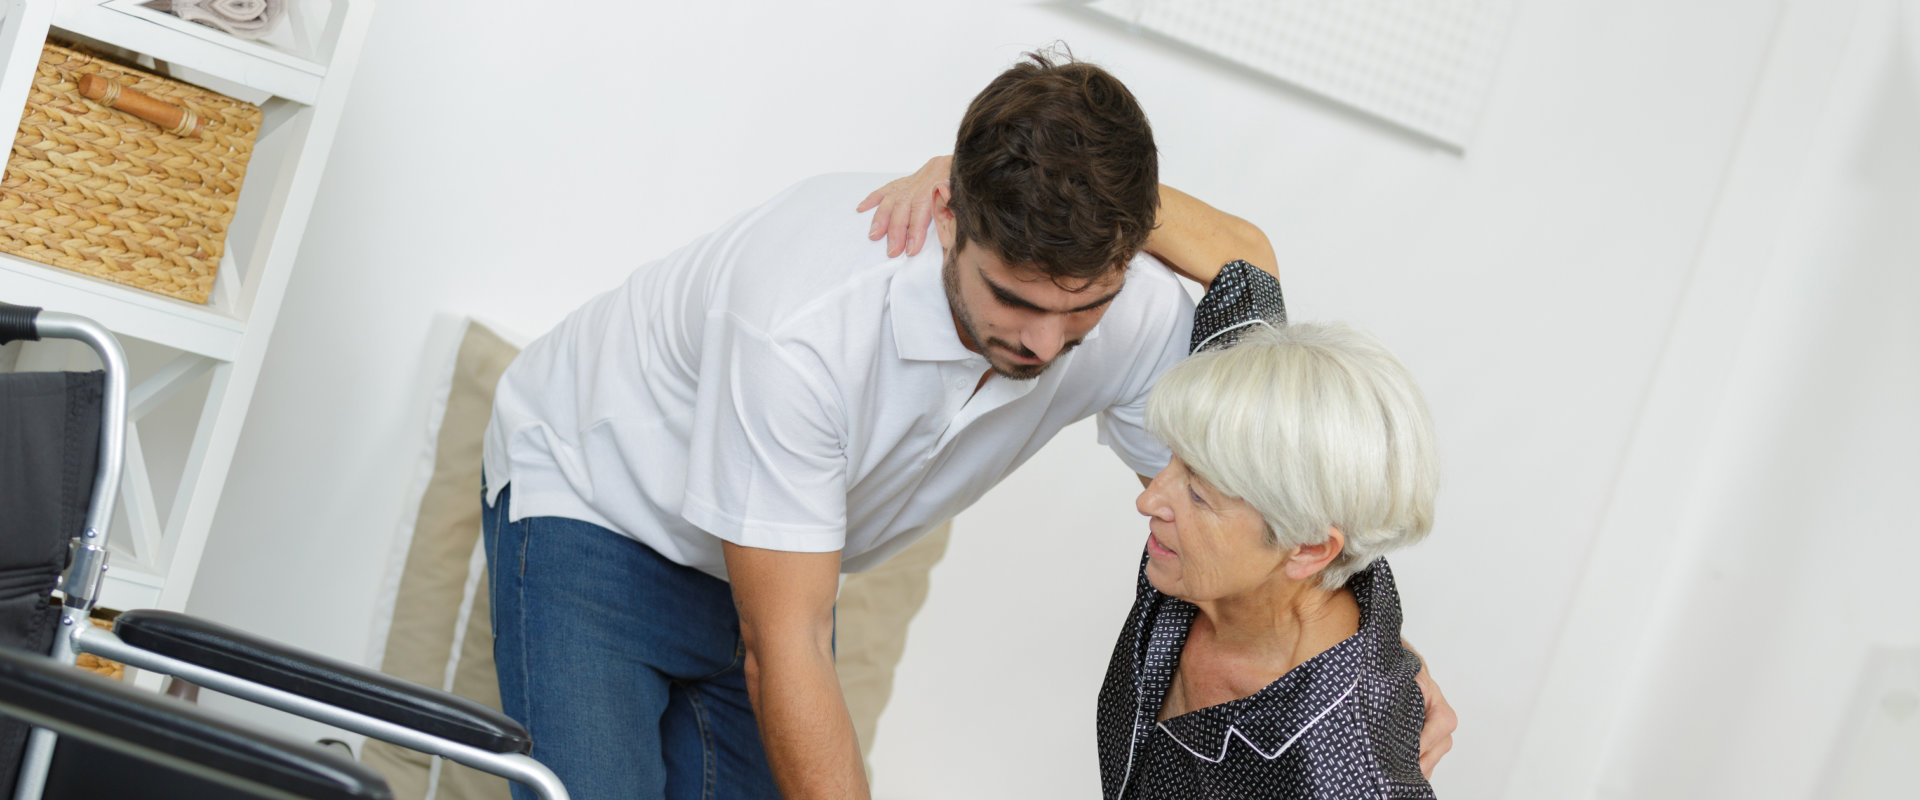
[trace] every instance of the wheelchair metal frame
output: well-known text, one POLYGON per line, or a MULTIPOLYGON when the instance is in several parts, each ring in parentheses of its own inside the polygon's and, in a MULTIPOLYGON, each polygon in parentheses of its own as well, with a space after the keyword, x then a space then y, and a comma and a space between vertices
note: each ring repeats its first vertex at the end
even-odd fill
MULTIPOLYGON (((75 539, 72 562, 56 587, 63 597, 60 628, 50 657, 61 663, 73 663, 79 654, 87 653, 178 678, 255 703, 441 757, 526 785, 545 800, 568 800, 568 793, 554 772, 525 754, 492 752, 425 733, 408 727, 130 646, 112 632, 96 628, 89 621, 108 564, 107 535, 124 460, 128 369, 124 353, 114 336, 95 321, 76 315, 41 310, 32 321, 38 337, 83 341, 98 354, 105 368, 100 453, 83 534, 75 539)), ((14 796, 16 800, 40 799, 58 735, 36 726, 30 735, 14 796)))

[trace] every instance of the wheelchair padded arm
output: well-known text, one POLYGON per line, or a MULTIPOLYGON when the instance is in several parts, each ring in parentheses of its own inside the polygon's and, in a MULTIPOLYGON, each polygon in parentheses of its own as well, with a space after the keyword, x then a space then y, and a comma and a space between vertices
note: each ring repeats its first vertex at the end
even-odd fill
POLYGON ((366 668, 326 658, 184 614, 154 610, 125 611, 116 619, 115 633, 127 645, 308 698, 490 752, 526 754, 531 750, 531 737, 526 728, 500 712, 469 699, 413 683, 366 668))
POLYGON ((333 800, 386 800, 393 797, 384 780, 367 767, 317 747, 216 718, 187 703, 131 689, 40 655, 0 647, 0 712, 87 742, 225 782, 236 779, 241 787, 260 786, 283 790, 297 796, 333 800))

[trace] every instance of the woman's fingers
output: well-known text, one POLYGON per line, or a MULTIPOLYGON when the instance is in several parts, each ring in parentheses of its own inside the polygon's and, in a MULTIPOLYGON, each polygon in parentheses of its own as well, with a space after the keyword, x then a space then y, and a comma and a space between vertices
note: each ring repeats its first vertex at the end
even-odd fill
POLYGON ((925 242, 939 190, 948 184, 948 180, 942 179, 931 183, 929 187, 918 187, 912 198, 908 226, 908 235, 907 254, 914 255, 920 252, 925 242))
MULTIPOLYGON (((900 200, 896 182, 891 182, 872 193, 862 204, 862 210, 870 208, 874 210, 869 233, 869 240, 878 240, 885 236, 890 236, 890 231, 894 218, 900 215, 896 213, 900 200)), ((891 239, 888 246, 891 252, 892 246, 891 239)))
POLYGON ((856 209, 856 213, 874 210, 869 231, 869 240, 887 239, 889 257, 897 256, 907 244, 906 230, 911 213, 912 189, 909 177, 891 181, 869 194, 856 209))
POLYGON ((1458 726, 1457 716, 1424 664, 1416 676, 1416 682, 1424 697, 1426 708, 1426 719, 1421 734, 1419 763, 1424 776, 1430 779, 1439 761, 1453 746, 1453 734, 1458 726))
POLYGON ((909 243, 909 230, 913 204, 912 187, 906 184, 908 179, 903 178, 889 185, 891 190, 888 202, 889 210, 886 228, 889 257, 899 256, 906 249, 909 243))
POLYGON ((1436 745, 1432 750, 1423 750, 1419 760, 1421 770, 1424 777, 1430 781, 1440 759, 1452 746, 1452 741, 1450 736, 1436 745))
POLYGON ((923 195, 914 198, 909 207, 907 216, 905 252, 909 255, 919 254, 923 244, 931 207, 931 196, 923 195))
POLYGON ((922 250, 940 191, 949 185, 948 157, 940 156, 934 158, 914 173, 888 182, 861 201, 855 212, 874 211, 869 232, 870 241, 886 237, 889 257, 918 254, 922 250))

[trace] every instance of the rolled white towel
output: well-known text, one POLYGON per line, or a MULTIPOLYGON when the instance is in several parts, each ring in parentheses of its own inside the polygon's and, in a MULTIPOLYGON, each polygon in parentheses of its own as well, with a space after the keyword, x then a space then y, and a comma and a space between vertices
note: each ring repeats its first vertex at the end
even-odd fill
POLYGON ((286 0, 153 0, 144 6, 175 15, 184 20, 209 25, 241 38, 260 39, 269 34, 286 14, 286 0))

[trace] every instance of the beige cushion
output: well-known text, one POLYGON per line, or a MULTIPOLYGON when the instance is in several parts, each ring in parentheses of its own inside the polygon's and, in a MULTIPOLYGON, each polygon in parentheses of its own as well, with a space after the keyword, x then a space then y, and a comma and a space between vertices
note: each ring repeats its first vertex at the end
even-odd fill
POLYGON ((894 672, 904 652, 908 625, 927 598, 930 571, 946 552, 951 528, 951 522, 943 524, 878 567, 848 576, 841 587, 836 606, 836 670, 871 779, 870 758, 878 720, 892 692, 894 672))
MULTIPOLYGON (((397 677, 448 690, 498 709, 500 705, 493 665, 484 561, 478 557, 481 528, 480 471, 482 439, 491 412, 493 388, 519 349, 485 325, 467 324, 445 390, 444 412, 434 442, 431 474, 425 483, 397 588, 380 669, 397 677)), ((421 800, 428 797, 431 756, 370 738, 363 749, 362 761, 387 778, 398 800, 421 800)), ((508 797, 506 780, 451 762, 442 763, 435 798, 453 800, 508 797)))

